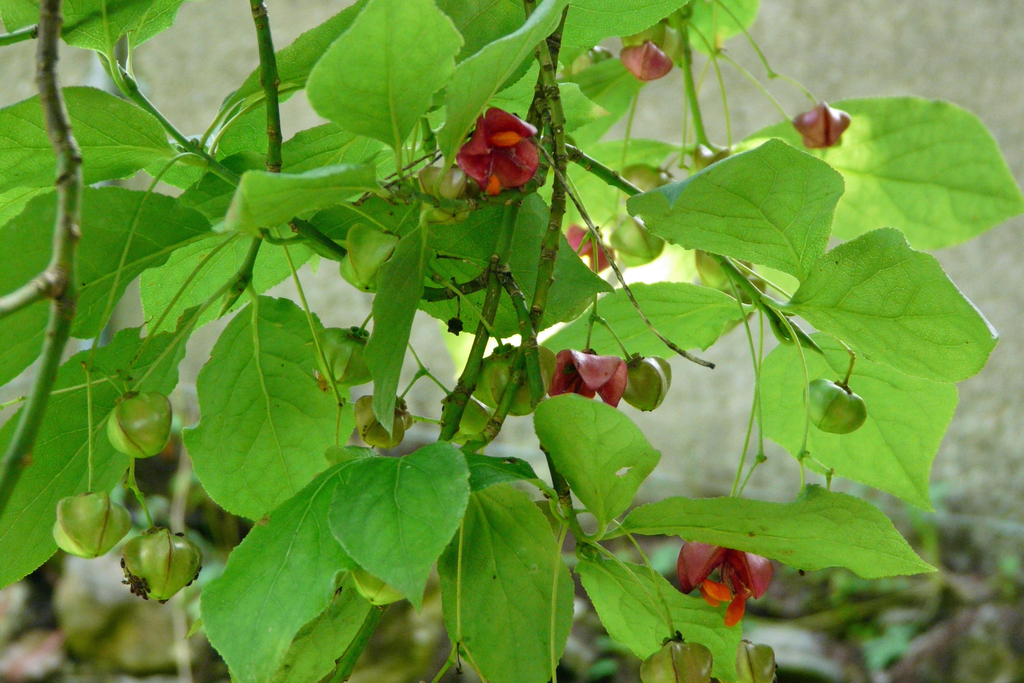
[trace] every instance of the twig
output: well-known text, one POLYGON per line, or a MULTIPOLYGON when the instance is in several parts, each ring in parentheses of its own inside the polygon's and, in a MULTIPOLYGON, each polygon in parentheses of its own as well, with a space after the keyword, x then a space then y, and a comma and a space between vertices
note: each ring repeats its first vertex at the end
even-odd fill
POLYGON ((56 158, 56 176, 57 214, 55 220, 51 261, 46 270, 56 284, 50 292, 51 302, 48 323, 39 366, 33 387, 12 439, 0 465, 0 517, 4 511, 22 471, 31 464, 32 448, 42 423, 50 392, 57 375, 63 351, 70 334, 78 299, 75 272, 75 249, 80 236, 80 202, 82 186, 81 154, 74 138, 58 78, 59 41, 62 25, 61 0, 41 0, 37 53, 37 81, 46 129, 56 158))
POLYGON ((0 34, 0 47, 10 45, 37 38, 38 34, 38 26, 34 25, 4 34, 0 34))
POLYGON ((607 184, 631 196, 643 192, 638 188, 623 178, 619 172, 604 165, 586 154, 576 146, 566 145, 568 160, 578 165, 586 171, 602 180, 607 184))
MULTIPOLYGON (((435 288, 425 287, 420 299, 431 302, 442 301, 464 296, 483 290, 487 287, 489 276, 489 268, 485 268, 477 277, 462 284, 453 284, 444 283, 444 288, 435 288)), ((440 274, 435 274, 432 279, 439 282, 443 282, 440 274)))
POLYGON ((347 250, 332 240, 307 221, 296 218, 288 223, 293 232, 306 241, 312 250, 322 256, 339 261, 347 255, 347 250))
POLYGON ((250 0, 251 11, 257 35, 260 66, 260 82, 264 90, 267 114, 267 126, 268 150, 266 160, 266 168, 269 173, 280 173, 282 164, 281 149, 282 139, 278 87, 280 83, 269 21, 267 8, 263 0, 250 0))

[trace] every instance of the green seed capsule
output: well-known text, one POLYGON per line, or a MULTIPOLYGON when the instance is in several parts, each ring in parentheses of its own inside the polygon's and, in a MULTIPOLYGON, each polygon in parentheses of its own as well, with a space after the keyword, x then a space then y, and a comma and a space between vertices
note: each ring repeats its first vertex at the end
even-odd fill
POLYGON ((373 399, 372 394, 358 398, 354 406, 354 410, 357 429, 362 439, 371 446, 388 449, 396 447, 403 441, 406 430, 412 425, 413 421, 407 410, 406 402, 399 398, 396 402, 391 434, 390 435, 376 417, 372 407, 373 399))
POLYGON ((198 577, 202 561, 202 554, 198 547, 183 536, 172 534, 167 528, 152 528, 132 539, 124 546, 122 566, 132 593, 144 598, 165 602, 198 577))
POLYGON ((712 654, 708 648, 697 643, 670 641, 641 664, 640 675, 642 683, 709 683, 713 665, 712 654))
POLYGON ((139 394, 131 393, 125 394, 107 419, 107 435, 112 446, 118 451, 136 458, 150 457, 161 452, 169 441, 172 423, 172 412, 170 403, 166 396, 156 392, 146 392, 139 394))
POLYGON ((391 604, 399 600, 404 599, 404 595, 396 589, 360 567, 352 569, 352 576, 357 592, 372 604, 380 606, 391 604))
POLYGON ((106 492, 92 492, 60 499, 57 506, 57 519, 51 531, 59 548, 70 554, 86 558, 94 558, 105 554, 124 538, 131 527, 131 519, 127 510, 122 506, 112 502, 106 492))
POLYGON ((464 444, 468 442, 481 434, 490 418, 490 415, 485 407, 479 402, 471 398, 466 405, 459 426, 459 430, 453 438, 454 443, 464 444))
POLYGON ((866 420, 867 412, 864 400, 855 393, 828 380, 820 378, 811 381, 809 385, 810 407, 810 421, 822 431, 838 434, 848 434, 860 428, 866 420))
POLYGON ((662 368, 668 365, 666 361, 655 357, 647 358, 635 356, 627 362, 627 383, 622 398, 630 405, 642 411, 652 411, 659 407, 667 394, 671 381, 662 368))
POLYGON ((656 259, 663 252, 665 244, 661 238, 655 235, 634 218, 626 217, 617 224, 611 233, 608 240, 610 246, 618 253, 621 260, 626 266, 633 267, 645 265, 656 259))
POLYGON ((773 650, 768 645, 756 644, 743 640, 738 647, 736 664, 737 672, 737 683, 772 683, 775 679, 776 664, 773 650))
POLYGON ((339 269, 343 278, 355 287, 363 291, 370 292, 376 291, 376 278, 380 267, 389 260, 399 240, 396 235, 389 234, 358 223, 350 228, 346 237, 346 246, 348 253, 341 262, 339 269))
POLYGON ((335 328, 327 328, 324 334, 324 351, 325 359, 336 383, 341 386, 348 387, 361 385, 371 381, 372 377, 364 357, 364 353, 367 337, 366 333, 358 328, 351 328, 346 330, 335 328))

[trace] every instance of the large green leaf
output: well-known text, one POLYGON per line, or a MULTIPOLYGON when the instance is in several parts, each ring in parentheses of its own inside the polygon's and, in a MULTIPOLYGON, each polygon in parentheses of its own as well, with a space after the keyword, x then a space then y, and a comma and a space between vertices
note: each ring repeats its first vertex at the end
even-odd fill
MULTIPOLYGON (((202 589, 201 611, 208 637, 230 668, 233 679, 243 683, 263 683, 270 680, 281 665, 297 633, 330 605, 335 594, 337 574, 354 566, 329 530, 329 514, 334 491, 341 478, 339 472, 348 465, 338 465, 324 472, 270 514, 266 522, 255 526, 238 547, 232 551, 223 574, 202 589)), ((356 599, 354 607, 364 615, 370 604, 356 599)))
POLYGON ((817 262, 786 308, 802 316, 818 329, 841 339, 870 359, 887 364, 909 375, 944 382, 957 382, 979 373, 998 340, 996 334, 985 318, 948 278, 934 257, 911 249, 900 231, 889 228, 876 230, 836 247, 817 262))
MULTIPOLYGON (((929 509, 929 477, 932 463, 958 402, 956 386, 907 376, 885 365, 860 357, 856 362, 849 387, 867 403, 867 422, 859 429, 847 435, 830 434, 811 426, 808 436, 808 449, 812 457, 842 476, 879 488, 921 508, 929 509)), ((761 377, 765 435, 797 455, 802 447, 805 421, 803 367, 796 349, 789 344, 774 349, 763 362, 761 377)), ((815 334, 813 338, 826 355, 805 354, 810 379, 821 377, 834 381, 844 378, 850 358, 840 344, 827 335, 815 334)))
MULTIPOLYGON (((32 453, 32 464, 25 469, 12 492, 5 514, 0 519, 0 587, 8 585, 24 577, 41 565, 58 549, 51 533, 59 499, 88 491, 89 448, 88 395, 84 365, 91 351, 83 351, 69 358, 59 370, 32 453)), ((154 391, 169 394, 177 384, 177 367, 184 354, 184 340, 171 333, 156 335, 146 341, 139 338, 139 328, 121 330, 108 345, 96 350, 91 376, 93 413, 93 491, 109 491, 115 486, 127 468, 129 457, 114 450, 105 436, 105 420, 122 394, 105 377, 133 377, 136 381, 132 388, 139 391, 154 391)), ((0 452, 6 451, 18 422, 19 412, 0 429, 0 452)))
POLYGON ((563 34, 563 41, 566 45, 588 47, 594 46, 606 38, 614 36, 626 36, 638 33, 655 24, 689 2, 689 0, 571 0, 569 12, 563 34))
MULTIPOLYGON (((171 158, 174 154, 158 121, 152 116, 126 101, 95 88, 73 87, 63 90, 72 127, 83 156, 82 172, 85 186, 105 180, 129 177, 139 170, 154 162, 171 158)), ((38 97, 34 97, 0 110, 0 213, 16 212, 34 195, 27 188, 52 188, 55 176, 55 156, 46 133, 38 97)))
POLYGON ((752 25, 758 13, 760 0, 715 0, 711 2, 699 1, 693 4, 693 15, 690 21, 691 42, 696 49, 708 54, 709 46, 713 50, 725 40, 741 33, 752 25))
POLYGON ((331 392, 321 390, 312 372, 318 367, 312 335, 305 313, 289 300, 258 297, 225 328, 196 382, 202 418, 196 427, 185 431, 185 440, 197 474, 210 496, 227 510, 256 520, 298 492, 328 465, 322 454, 328 446, 345 440, 354 425, 351 408, 338 406, 331 392))
POLYGON ((270 679, 272 683, 307 683, 321 680, 336 669, 337 662, 353 642, 361 627, 374 607, 357 592, 350 578, 343 585, 342 590, 336 592, 328 608, 320 615, 300 629, 293 640, 277 673, 270 679))
POLYGON ((401 458, 365 458, 349 463, 345 478, 336 488, 330 516, 330 528, 348 554, 364 569, 398 589, 418 608, 432 567, 459 528, 470 494, 469 471, 462 453, 447 442, 436 442, 401 458))
POLYGON ((449 18, 440 11, 432 0, 369 0, 352 24, 328 49, 309 75, 307 94, 310 103, 317 112, 350 132, 374 138, 393 148, 400 148, 431 105, 433 94, 445 86, 455 67, 455 58, 462 45, 462 39, 449 18))
POLYGON ((561 658, 572 625, 573 609, 573 584, 547 520, 530 499, 507 484, 492 487, 471 496, 462 527, 438 562, 445 620, 451 641, 460 643, 468 661, 490 683, 543 683, 551 678, 551 657, 561 658))
MULTIPOLYGON (((304 88, 310 72, 336 38, 349 29, 356 17, 366 4, 366 0, 359 0, 318 26, 303 33, 289 45, 276 53, 276 63, 280 80, 279 91, 284 95, 304 88)), ((252 71, 240 87, 225 100, 221 110, 227 110, 241 104, 241 108, 246 108, 264 98, 263 86, 260 82, 260 71, 258 67, 252 71)))
MULTIPOLYGON (((659 332, 684 349, 706 349, 718 339, 727 324, 742 319, 740 308, 735 298, 714 289, 688 283, 663 282, 651 284, 633 284, 630 288, 642 310, 659 332)), ((598 311, 629 351, 647 356, 671 353, 646 325, 624 291, 620 289, 599 299, 598 311)), ((558 331, 545 341, 544 345, 556 351, 568 348, 585 348, 590 325, 586 316, 582 316, 558 331)), ((590 336, 592 349, 600 354, 619 354, 622 348, 605 326, 594 325, 590 336)))
POLYGON ((469 468, 471 489, 475 492, 496 485, 518 481, 526 481, 539 479, 528 462, 514 457, 493 457, 475 453, 466 453, 465 457, 469 468))
MULTIPOLYGON (((116 43, 122 36, 128 36, 133 48, 172 26, 179 7, 185 0, 66 0, 63 4, 63 25, 61 35, 69 45, 95 50, 107 54, 112 54, 116 43)), ((18 2, 0 3, 5 27, 10 30, 37 23, 39 18, 39 0, 22 0, 18 2)))
POLYGON ((833 214, 843 188, 843 178, 827 164, 779 140, 770 140, 759 147, 728 158, 684 180, 630 198, 627 204, 630 214, 642 216, 649 230, 670 242, 769 266, 803 279, 827 248, 833 214))
POLYGON ((340 203, 364 192, 379 192, 375 168, 368 164, 342 164, 318 168, 299 174, 272 173, 263 171, 247 171, 242 177, 225 218, 224 229, 241 231, 250 234, 258 234, 260 228, 269 228, 285 224, 295 216, 340 203))
MULTIPOLYGON (((572 136, 577 144, 585 147, 600 140, 608 131, 628 110, 632 101, 638 94, 644 83, 633 76, 623 65, 620 60, 612 59, 594 65, 564 81, 577 84, 583 95, 610 114, 576 130, 572 136)), ((621 158, 615 161, 617 166, 621 158)))
MULTIPOLYGON (((250 245, 250 239, 234 235, 213 237, 187 245, 175 251, 163 266, 147 270, 142 274, 141 298, 148 325, 160 330, 172 329, 179 316, 188 308, 199 305, 218 290, 237 272, 244 262, 250 245), (159 327, 155 326, 163 315, 163 321, 159 327), (228 245, 220 247, 226 239, 228 245), (185 284, 182 295, 178 294, 185 284)), ((286 249, 264 245, 258 254, 254 265, 252 287, 257 294, 263 293, 289 276, 291 272, 288 254, 297 270, 311 258, 313 252, 303 245, 290 246, 286 249)), ((219 313, 219 303, 207 309, 196 321, 197 328, 217 318, 219 313)), ((231 310, 245 306, 249 301, 248 297, 240 297, 231 310)))
POLYGON ((455 153, 490 100, 516 72, 525 59, 532 54, 538 43, 554 30, 560 19, 561 13, 569 0, 544 0, 536 8, 529 18, 518 30, 490 43, 456 67, 447 91, 446 102, 447 121, 437 135, 439 148, 449 162, 454 161, 455 153))
POLYGON ((389 434, 392 426, 398 384, 413 322, 423 288, 423 283, 428 255, 427 248, 427 230, 420 228, 405 236, 399 241, 391 258, 381 267, 377 278, 378 288, 372 307, 374 323, 372 333, 365 350, 365 357, 374 381, 373 411, 389 434))
POLYGON ((523 3, 515 0, 438 0, 437 5, 450 19, 465 41, 457 60, 460 61, 474 54, 488 44, 518 29, 523 23, 525 17, 523 3))
MULTIPOLYGON (((210 233, 208 220, 197 212, 177 206, 172 198, 157 194, 150 195, 115 187, 83 190, 81 202, 82 237, 78 246, 77 276, 79 297, 71 336, 88 339, 98 334, 107 322, 108 306, 119 300, 125 289, 144 269, 161 266, 175 250, 210 233), (131 230, 136 214, 138 218, 133 235, 131 230)), ((11 255, 0 269, 0 295, 16 289, 43 270, 49 262, 52 249, 52 232, 56 214, 56 194, 49 193, 33 199, 21 214, 0 228, 0 242, 11 249, 11 255)), ((40 351, 45 332, 49 302, 39 302, 6 318, 0 326, 0 384, 7 382, 30 364, 40 351)), ((176 319, 168 320, 168 328, 173 329, 176 319)))
POLYGON ((418 227, 420 220, 420 210, 422 205, 417 203, 401 204, 392 204, 378 197, 372 197, 358 205, 347 203, 334 206, 318 212, 309 220, 315 227, 332 240, 344 243, 349 228, 357 224, 371 225, 383 231, 390 232, 404 237, 418 227))
POLYGON ((537 406, 534 416, 534 427, 542 446, 581 502, 603 528, 627 509, 640 485, 653 470, 660 459, 660 453, 652 447, 638 427, 624 414, 612 406, 574 394, 564 394, 542 402, 537 406))
MULTIPOLYGON (((975 115, 950 103, 907 97, 844 100, 832 104, 852 116, 851 126, 844 134, 840 146, 811 151, 842 173, 847 189, 838 206, 833 229, 835 236, 848 240, 881 226, 893 226, 904 232, 913 248, 930 250, 962 243, 1011 217, 1024 213, 1024 198, 992 136, 975 115)), ((761 139, 778 136, 798 146, 800 137, 787 121, 755 133, 745 144, 757 144, 761 139)))
POLYGON ((712 608, 702 599, 685 596, 660 575, 643 566, 599 559, 582 559, 577 567, 584 587, 610 636, 630 649, 641 659, 645 659, 661 648, 664 640, 679 632, 686 641, 700 643, 712 651, 715 676, 724 680, 735 680, 735 655, 742 633, 741 626, 725 628, 723 608, 712 608))
POLYGON ((283 170, 290 173, 301 173, 321 167, 342 164, 354 164, 373 163, 383 147, 379 141, 370 138, 359 136, 344 130, 335 124, 328 123, 301 131, 282 145, 283 170))
POLYGON ((865 579, 924 573, 935 570, 919 558, 882 512, 864 500, 811 485, 799 499, 790 503, 776 503, 729 497, 696 500, 680 497, 673 497, 635 509, 628 515, 621 528, 622 533, 680 536, 686 540, 707 543, 762 555, 802 570, 816 570, 831 567, 845 567, 865 579))

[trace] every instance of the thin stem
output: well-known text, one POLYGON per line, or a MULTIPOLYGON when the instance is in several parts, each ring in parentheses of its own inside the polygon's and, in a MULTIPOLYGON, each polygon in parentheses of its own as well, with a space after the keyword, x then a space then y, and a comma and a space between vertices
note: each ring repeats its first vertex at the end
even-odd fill
POLYGON ((743 306, 739 292, 733 279, 728 279, 740 311, 750 350, 752 362, 754 368, 755 382, 754 397, 742 449, 741 456, 731 491, 730 496, 736 496, 742 472, 744 468, 759 400, 760 370, 756 351, 746 312, 743 306))
POLYGON ((308 243, 311 249, 320 255, 338 261, 344 258, 348 251, 325 235, 309 222, 296 218, 289 223, 292 230, 301 238, 308 243))
POLYGON ((267 114, 267 128, 268 150, 266 160, 266 168, 268 172, 277 173, 281 171, 282 161, 281 150, 282 138, 278 88, 280 84, 267 8, 263 0, 250 0, 251 12, 256 30, 260 65, 260 82, 264 89, 267 114))
POLYGON ((805 382, 804 397, 805 413, 804 430, 801 448, 798 459, 800 465, 801 493, 805 488, 805 469, 804 460, 809 454, 807 450, 807 446, 809 434, 810 416, 809 373, 802 345, 797 337, 792 325, 786 316, 783 315, 779 317, 788 329, 800 356, 805 382))
POLYGON ((843 344, 846 348, 847 353, 849 354, 850 360, 848 368, 841 386, 848 390, 849 383, 856 360, 856 353, 850 348, 844 344, 843 344))
POLYGON ((731 122, 728 104, 727 93, 717 58, 719 51, 714 49, 702 33, 695 26, 691 26, 708 50, 709 60, 714 68, 722 100, 724 122, 726 129, 727 142, 726 143, 727 147, 731 148, 732 144, 731 122))
POLYGON ((418 366, 420 372, 426 377, 432 380, 445 394, 449 394, 450 390, 439 380, 435 377, 423 363, 411 344, 407 344, 412 355, 418 366))
POLYGON ((6 34, 0 34, 0 47, 10 45, 37 38, 38 32, 38 25, 33 25, 10 32, 6 34))
POLYGON ((655 580, 655 587, 660 601, 665 608, 669 623, 670 633, 673 637, 676 632, 672 618, 671 611, 661 589, 661 584, 656 580, 659 574, 652 566, 647 556, 633 534, 627 532, 626 536, 634 546, 642 561, 655 580))
POLYGON ((227 291, 218 316, 221 316, 228 312, 238 299, 248 288, 252 282, 254 265, 263 240, 259 237, 254 237, 251 241, 246 257, 241 267, 234 277, 232 286, 227 291))
POLYGON ((627 348, 615 332, 614 330, 607 320, 600 316, 596 316, 595 320, 605 328, 613 338, 619 347, 622 353, 624 358, 628 359, 631 355, 627 348))
POLYGON ((681 66, 684 78, 687 98, 693 118, 693 125, 697 143, 710 147, 711 145, 705 131, 692 71, 692 51, 689 40, 688 28, 683 26, 684 30, 680 31, 683 51, 683 62, 681 66))
POLYGON ((5 402, 0 403, 0 410, 13 406, 25 401, 27 397, 23 396, 20 396, 5 402))
POLYGON ((625 167, 628 156, 628 150, 631 139, 633 125, 636 111, 639 99, 639 90, 633 97, 628 112, 624 136, 622 143, 622 150, 620 166, 625 167))
POLYGON ((531 401, 535 406, 546 392, 539 362, 539 355, 536 340, 536 331, 532 326, 532 320, 529 315, 525 297, 515 280, 510 271, 506 270, 498 275, 511 300, 518 319, 521 344, 525 353, 527 376, 527 381, 530 391, 531 401))
POLYGON ((776 108, 786 121, 791 118, 781 104, 760 81, 744 67, 726 53, 722 52, 721 56, 741 74, 747 78, 751 83, 757 87, 760 91, 776 108))
POLYGON ((51 303, 40 362, 29 398, 0 466, 0 518, 23 470, 31 464, 32 448, 42 423, 51 390, 57 376, 62 354, 70 334, 78 301, 75 249, 80 236, 80 202, 82 187, 81 154, 72 132, 57 73, 59 42, 62 27, 61 0, 41 0, 37 52, 37 81, 46 130, 55 154, 57 209, 54 227, 52 256, 46 270, 57 284, 50 290, 51 303))
POLYGON ((130 462, 125 485, 135 496, 146 518, 149 528, 153 527, 154 523, 144 496, 138 487, 135 475, 136 458, 130 456, 130 462))
POLYGON ((753 473, 757 466, 766 461, 767 457, 761 452, 755 459, 754 463, 748 471, 738 492, 737 491, 737 496, 742 496, 743 492, 753 473))
POLYGON ((331 679, 331 683, 343 683, 348 679, 387 608, 387 606, 371 608, 359 630, 346 651, 337 662, 334 675, 331 679))
POLYGON ((571 145, 566 145, 568 161, 573 162, 589 173, 597 177, 609 185, 624 192, 629 195, 641 194, 641 190, 623 178, 619 172, 601 163, 578 148, 571 145))
MULTIPOLYGON (((663 599, 656 599, 642 582, 638 580, 637 582, 657 611, 664 618, 670 636, 674 635, 675 630, 670 611, 665 604, 663 599)), ((616 555, 606 548, 596 543, 594 547, 616 562, 619 566, 630 574, 635 576, 635 571, 624 562, 616 555)))
POLYGON ((457 645, 453 645, 451 652, 445 663, 432 680, 432 683, 439 683, 446 672, 455 664, 457 653, 457 645))
POLYGON ((94 423, 92 385, 90 367, 83 361, 82 366, 86 379, 87 411, 87 432, 88 444, 87 467, 88 471, 87 480, 87 489, 90 493, 93 489, 94 459, 93 427, 94 423))
POLYGON ((557 605, 559 570, 561 566, 561 553, 568 529, 568 525, 562 524, 558 535, 555 552, 550 609, 550 633, 549 646, 552 683, 557 683, 557 666, 558 662, 556 641, 557 605))

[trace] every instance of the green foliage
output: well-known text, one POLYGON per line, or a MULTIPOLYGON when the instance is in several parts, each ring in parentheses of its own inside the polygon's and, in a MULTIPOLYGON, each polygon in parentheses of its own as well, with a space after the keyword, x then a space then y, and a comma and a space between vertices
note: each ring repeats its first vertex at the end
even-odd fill
POLYGON ((497 458, 474 453, 467 453, 465 456, 470 473, 470 486, 472 491, 476 492, 492 486, 517 481, 524 481, 537 480, 538 478, 532 467, 525 461, 515 458, 497 458))
POLYGON ((399 148, 431 104, 433 94, 445 86, 454 69, 454 58, 461 48, 462 39, 449 20, 431 0, 369 0, 352 24, 330 47, 310 73, 308 91, 309 102, 317 112, 352 132, 377 139, 394 148, 399 148))
POLYGON ((464 456, 450 444, 438 442, 401 458, 363 458, 350 464, 342 481, 335 490, 329 526, 350 557, 364 569, 399 590, 418 608, 432 567, 459 527, 470 495, 469 472, 464 456))
POLYGON ((629 213, 643 218, 649 230, 670 242, 768 266, 803 279, 827 248, 833 212, 844 187, 841 176, 824 162, 778 140, 770 140, 757 148, 728 158, 686 179, 631 198, 628 203, 629 213))
POLYGON ((465 40, 458 58, 459 62, 474 54, 485 46, 518 29, 524 21, 523 3, 516 0, 438 0, 436 4, 451 20, 455 27, 465 40))
POLYGON ((803 570, 814 570, 830 567, 845 567, 865 579, 916 574, 935 570, 918 557, 881 511, 867 502, 846 494, 830 492, 812 484, 795 502, 782 504, 731 497, 699 500, 675 497, 637 508, 628 515, 621 528, 622 533, 680 536, 687 540, 713 544, 762 555, 803 570))
POLYGON ((657 465, 660 455, 647 441, 643 434, 629 418, 613 407, 571 393, 546 400, 538 405, 534 417, 534 426, 541 444, 587 510, 594 515, 602 529, 627 509, 640 485, 657 465))
MULTIPOLYGON (((869 410, 866 425, 847 435, 828 434, 811 426, 806 446, 815 459, 839 475, 879 488, 921 508, 929 509, 929 477, 932 464, 957 404, 957 388, 952 385, 908 376, 882 364, 859 358, 856 362, 849 386, 865 400, 869 410)), ((761 378, 765 436, 781 444, 796 457, 800 452, 804 430, 804 378, 799 356, 793 346, 781 345, 764 359, 761 378)), ((842 379, 849 364, 849 355, 837 342, 826 335, 816 333, 813 337, 826 355, 808 354, 806 359, 810 378, 842 379)))
POLYGON ((569 78, 564 82, 577 84, 584 96, 608 112, 610 116, 602 117, 573 132, 572 137, 577 144, 586 145, 599 141, 628 110, 633 99, 638 94, 644 83, 637 79, 622 65, 621 61, 613 59, 599 63, 569 78))
POLYGON ((689 2, 689 0, 571 0, 569 14, 563 36, 565 45, 590 47, 611 36, 626 36, 638 33, 651 26, 689 2))
POLYGON ((760 0, 716 0, 712 2, 697 1, 693 3, 693 16, 690 23, 691 40, 695 48, 705 52, 710 52, 709 47, 714 48, 716 44, 741 33, 752 25, 758 13, 760 0))
MULTIPOLYGON (((846 190, 836 210, 834 236, 849 240, 877 227, 890 226, 900 229, 914 248, 928 251, 965 242, 1011 217, 1024 213, 1024 198, 994 140, 977 116, 951 103, 910 97, 839 100, 832 105, 851 114, 852 122, 840 146, 810 151, 843 174, 846 190)), ((786 121, 753 134, 745 144, 756 144, 764 138, 778 137, 797 145, 801 137, 786 121)))
MULTIPOLYGON (((329 514, 335 489, 348 473, 349 464, 334 466, 320 475, 270 514, 266 522, 256 526, 232 553, 222 575, 203 588, 201 609, 208 637, 227 662, 234 679, 244 683, 270 680, 285 661, 293 640, 302 628, 327 610, 340 610, 359 625, 371 606, 350 588, 335 596, 337 574, 354 566, 329 530, 329 514)), ((315 625, 306 637, 317 637, 316 631, 328 627, 315 625)), ((351 625, 343 630, 352 631, 351 625)))
POLYGON ((381 143, 373 139, 351 133, 336 125, 328 123, 301 131, 282 144, 283 170, 292 173, 302 173, 327 166, 352 165, 375 162, 383 147, 381 143))
POLYGON ((724 680, 735 680, 735 655, 742 629, 738 627, 725 628, 722 615, 724 608, 712 608, 704 600, 683 595, 666 580, 647 567, 600 558, 582 560, 577 568, 584 587, 610 636, 627 647, 643 660, 661 648, 664 641, 677 631, 688 641, 700 643, 711 650, 714 658, 714 675, 724 680))
POLYGON ((354 423, 350 407, 338 406, 331 392, 320 390, 312 372, 318 365, 311 330, 303 312, 290 300, 254 297, 248 309, 235 317, 221 335, 197 381, 197 392, 202 412, 201 423, 185 432, 185 441, 200 480, 213 499, 226 510, 257 520, 306 486, 327 464, 322 452, 351 432, 354 423))
POLYGON ((817 262, 786 308, 803 317, 818 329, 840 338, 872 360, 884 363, 909 375, 942 382, 957 382, 977 374, 982 369, 997 340, 996 333, 985 318, 948 278, 934 257, 911 249, 900 232, 893 229, 879 229, 836 247, 817 262))
POLYGON ((459 531, 438 562, 445 618, 450 639, 460 644, 466 659, 489 681, 496 683, 543 683, 551 678, 552 657, 560 658, 568 638, 573 612, 573 584, 546 519, 530 499, 506 484, 479 491, 471 496, 459 531))

